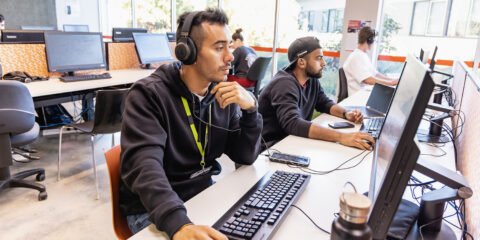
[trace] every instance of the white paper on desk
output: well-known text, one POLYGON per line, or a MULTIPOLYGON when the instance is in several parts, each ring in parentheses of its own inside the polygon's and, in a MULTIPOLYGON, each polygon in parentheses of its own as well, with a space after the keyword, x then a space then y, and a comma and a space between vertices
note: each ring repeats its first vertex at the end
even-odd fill
POLYGON ((346 34, 345 43, 345 50, 348 51, 352 51, 356 49, 357 45, 358 38, 358 34, 356 32, 354 33, 348 33, 346 34))

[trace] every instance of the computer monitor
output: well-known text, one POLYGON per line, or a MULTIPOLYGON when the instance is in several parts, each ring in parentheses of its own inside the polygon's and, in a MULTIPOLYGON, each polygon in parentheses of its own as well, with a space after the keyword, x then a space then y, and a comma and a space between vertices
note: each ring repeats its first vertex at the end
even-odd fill
POLYGON ((134 41, 132 33, 136 32, 137 33, 147 33, 147 29, 145 28, 113 28, 112 31, 112 41, 115 42, 132 42, 134 41))
POLYGON ((9 43, 44 43, 44 31, 34 30, 2 30, 1 32, 2 42, 9 43))
POLYGON ((169 42, 176 42, 176 33, 174 32, 168 32, 166 33, 168 38, 169 42))
POLYGON ((67 32, 45 32, 45 38, 47 62, 49 72, 67 72, 71 75, 73 75, 73 71, 81 70, 98 69, 106 68, 106 61, 104 53, 104 48, 101 33, 67 32))
POLYGON ((21 30, 57 30, 57 27, 55 26, 28 26, 22 25, 21 28, 21 30))
POLYGON ((63 31, 66 32, 89 32, 89 25, 80 25, 68 24, 64 24, 63 27, 63 31))
POLYGON ((135 46, 140 63, 146 65, 146 68, 149 68, 149 64, 154 63, 173 61, 174 60, 173 56, 168 40, 167 36, 164 34, 140 33, 133 33, 134 40, 135 42, 135 46))
POLYGON ((417 130, 434 87, 434 83, 431 77, 429 68, 410 54, 407 58, 407 63, 398 85, 382 130, 376 144, 375 152, 374 165, 372 169, 372 178, 370 190, 371 196, 373 203, 369 218, 368 223, 372 230, 374 239, 385 239, 396 212, 399 205, 412 172, 416 164, 420 151, 414 139, 417 130))

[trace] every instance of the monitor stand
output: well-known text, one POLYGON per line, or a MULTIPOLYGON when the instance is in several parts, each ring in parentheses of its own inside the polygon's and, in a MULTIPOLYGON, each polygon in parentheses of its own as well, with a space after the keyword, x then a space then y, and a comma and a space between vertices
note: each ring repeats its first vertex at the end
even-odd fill
POLYGON ((69 71, 71 72, 64 72, 60 75, 63 76, 75 76, 74 71, 69 71))
POLYGON ((407 236, 406 240, 415 240, 419 239, 430 240, 444 240, 457 239, 457 237, 451 228, 446 223, 442 221, 441 231, 437 232, 429 232, 422 228, 422 230, 421 235, 419 229, 417 222, 412 226, 412 228, 407 236))
POLYGON ((151 68, 151 64, 141 64, 141 68, 144 69, 151 69, 150 66, 151 68))

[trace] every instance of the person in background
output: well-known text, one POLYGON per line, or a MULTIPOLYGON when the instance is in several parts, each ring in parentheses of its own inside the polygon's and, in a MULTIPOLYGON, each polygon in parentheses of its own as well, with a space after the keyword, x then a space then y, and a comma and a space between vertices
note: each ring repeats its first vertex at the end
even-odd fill
POLYGON ((247 74, 249 69, 255 60, 256 60, 257 56, 256 52, 250 47, 244 45, 244 39, 241 33, 243 29, 239 28, 235 32, 232 36, 234 51, 233 50, 234 61, 232 62, 232 66, 234 73, 228 76, 228 81, 235 81, 245 88, 250 88, 255 86, 256 82, 247 79, 247 74))
POLYGON ((363 119, 362 114, 357 110, 347 112, 345 109, 338 105, 328 98, 320 84, 319 78, 322 76, 322 70, 326 64, 323 58, 323 53, 318 39, 314 37, 304 37, 295 40, 288 48, 288 57, 290 64, 283 70, 278 71, 271 81, 262 91, 259 98, 259 111, 262 115, 263 119, 263 128, 262 135, 268 147, 290 135, 335 142, 338 142, 344 145, 356 147, 362 149, 372 149, 368 142, 374 143, 374 139, 366 133, 360 132, 355 132, 345 133, 326 128, 310 121, 312 117, 314 109, 320 112, 327 113, 346 120, 357 123, 361 123, 363 119))
POLYGON ((373 85, 376 83, 392 86, 394 86, 398 83, 398 79, 389 78, 376 71, 376 70, 372 64, 367 52, 371 51, 373 45, 375 41, 375 31, 371 27, 367 26, 359 30, 358 39, 358 46, 348 57, 344 63, 343 68, 347 79, 348 91, 348 95, 351 96, 363 87, 367 85, 373 85))
POLYGON ((257 102, 253 95, 235 82, 226 82, 227 76, 233 57, 229 47, 232 42, 228 28, 228 18, 221 9, 209 9, 205 11, 185 13, 178 18, 177 39, 177 47, 184 47, 186 41, 190 42, 189 46, 196 48, 196 54, 182 61, 163 65, 149 76, 136 82, 131 88, 126 98, 122 124, 120 178, 120 208, 134 234, 151 224, 155 224, 158 230, 165 231, 171 240, 194 239, 204 239, 227 240, 224 235, 211 227, 194 224, 189 218, 184 203, 213 184, 211 176, 220 173, 222 166, 215 160, 225 153, 236 163, 250 165, 255 161, 259 153, 262 125, 262 117, 258 112, 257 102), (182 28, 187 22, 191 22, 189 31, 182 28), (190 39, 185 39, 186 34, 190 39))

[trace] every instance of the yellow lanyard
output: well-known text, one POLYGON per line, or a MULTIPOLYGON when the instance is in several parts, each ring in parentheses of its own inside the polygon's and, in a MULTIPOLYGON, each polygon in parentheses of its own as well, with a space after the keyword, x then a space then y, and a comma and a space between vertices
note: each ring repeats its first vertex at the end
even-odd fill
MULTIPOLYGON (((202 157, 200 164, 201 165, 203 170, 205 169, 205 152, 208 140, 208 124, 207 127, 206 125, 204 146, 202 148, 202 146, 201 142, 197 139, 199 139, 197 131, 193 121, 193 118, 187 101, 182 95, 182 100, 184 107, 188 120, 191 130, 200 153, 202 157)), ((209 125, 211 125, 211 105, 209 105, 209 125)))

